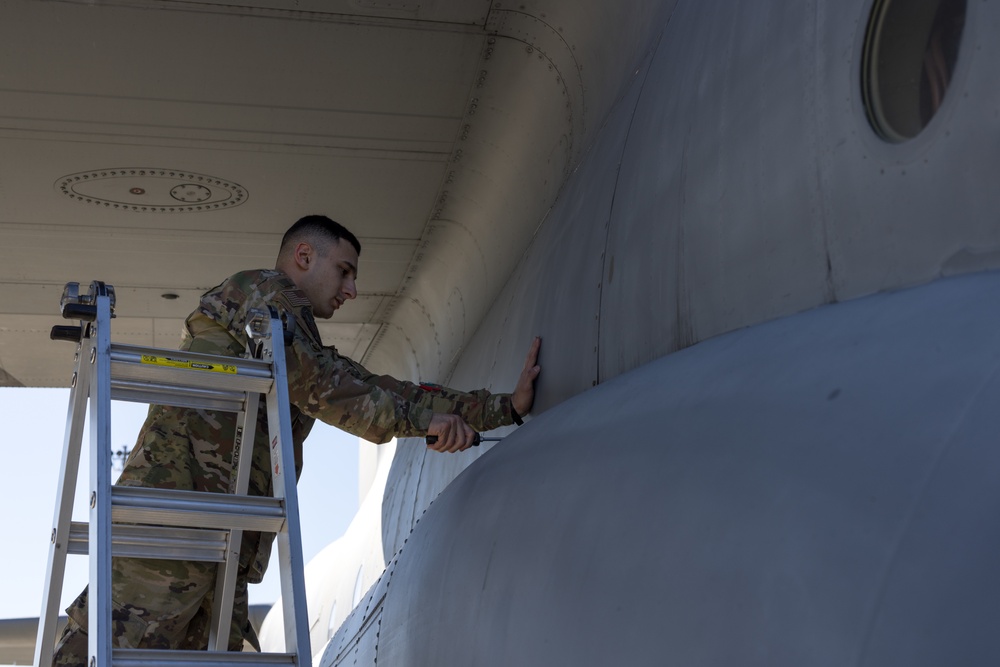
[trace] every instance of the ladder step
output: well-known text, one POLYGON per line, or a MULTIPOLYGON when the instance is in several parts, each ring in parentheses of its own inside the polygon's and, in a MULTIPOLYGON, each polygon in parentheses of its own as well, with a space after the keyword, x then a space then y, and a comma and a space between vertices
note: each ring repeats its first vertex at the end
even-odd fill
POLYGON ((230 412, 239 412, 245 410, 246 396, 245 392, 200 389, 192 387, 184 387, 148 382, 113 379, 111 385, 111 399, 131 402, 230 412))
POLYGON ((284 501, 271 497, 249 496, 155 488, 113 486, 111 490, 112 520, 117 523, 135 523, 196 528, 239 529, 263 532, 279 532, 285 521, 284 501))
POLYGON ((169 352, 160 349, 112 343, 110 351, 112 384, 117 380, 128 380, 180 387, 242 392, 267 393, 272 383, 272 372, 269 364, 261 360, 201 354, 183 351, 169 352))
MULTIPOLYGON (((228 531, 222 530, 200 529, 122 524, 112 524, 112 556, 118 557, 147 558, 169 560, 190 560, 202 562, 224 562, 228 540, 228 531)), ((68 554, 88 555, 89 533, 89 524, 85 522, 71 522, 68 554)))
POLYGON ((275 666, 295 665, 295 655, 284 653, 226 652, 136 649, 112 649, 112 666, 117 667, 175 667, 179 665, 195 665, 199 667, 230 667, 234 665, 275 666))

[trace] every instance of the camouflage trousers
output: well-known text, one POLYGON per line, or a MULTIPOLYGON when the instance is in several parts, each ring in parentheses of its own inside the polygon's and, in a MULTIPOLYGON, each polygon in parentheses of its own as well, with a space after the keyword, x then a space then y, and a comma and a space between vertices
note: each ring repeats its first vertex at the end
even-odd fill
MULTIPOLYGON (((216 563, 150 559, 112 558, 112 645, 117 648, 140 648, 202 650, 207 648, 218 567, 216 563)), ((234 418, 225 421, 214 414, 153 406, 118 483, 127 486, 141 486, 226 493, 231 471, 232 434, 224 429, 234 418)), ((259 581, 265 566, 256 566, 262 541, 258 533, 243 531, 228 650, 243 650, 244 640, 259 651, 257 637, 248 620, 247 581, 259 581)), ((53 665, 86 667, 88 655, 87 589, 67 609, 69 621, 55 648, 53 665)))
MULTIPOLYGON (((112 564, 112 643, 114 648, 138 648, 204 650, 208 646, 217 564, 182 561, 115 558, 112 564)), ((69 621, 55 647, 53 666, 86 667, 88 655, 87 614, 88 592, 86 588, 67 610, 69 621)), ((256 636, 249 623, 246 577, 240 576, 238 580, 229 640, 229 651, 243 651, 244 637, 259 652, 256 636)))

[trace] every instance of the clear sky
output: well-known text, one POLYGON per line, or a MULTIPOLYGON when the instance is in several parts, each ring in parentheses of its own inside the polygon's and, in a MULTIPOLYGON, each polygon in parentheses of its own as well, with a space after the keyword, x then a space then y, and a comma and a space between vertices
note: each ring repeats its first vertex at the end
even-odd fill
MULTIPOLYGON (((0 388, 0 448, 8 475, 0 489, 0 500, 9 530, 2 557, 4 575, 0 579, 0 619, 38 617, 40 610, 54 513, 69 389, 0 388)), ((307 562, 325 546, 343 534, 358 508, 358 438, 318 422, 305 445, 303 474, 299 484, 304 557, 307 562)), ((146 412, 146 405, 114 402, 112 408, 112 449, 132 446, 146 412)), ((86 583, 87 557, 69 555, 61 610, 75 597, 86 583)), ((250 586, 250 604, 273 603, 281 593, 275 565, 260 585, 250 586)), ((77 487, 74 520, 86 520, 89 460, 85 455, 77 487)), ((89 444, 85 431, 84 450, 89 444)))

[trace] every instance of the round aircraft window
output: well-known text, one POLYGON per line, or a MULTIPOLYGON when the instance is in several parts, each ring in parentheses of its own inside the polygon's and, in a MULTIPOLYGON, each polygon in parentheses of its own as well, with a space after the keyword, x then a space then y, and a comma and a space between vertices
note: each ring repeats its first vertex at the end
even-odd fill
POLYGON ((966 15, 967 0, 875 0, 866 33, 863 57, 862 84, 866 111, 874 129, 885 140, 899 143, 915 137, 925 128, 942 104, 956 63, 966 15))

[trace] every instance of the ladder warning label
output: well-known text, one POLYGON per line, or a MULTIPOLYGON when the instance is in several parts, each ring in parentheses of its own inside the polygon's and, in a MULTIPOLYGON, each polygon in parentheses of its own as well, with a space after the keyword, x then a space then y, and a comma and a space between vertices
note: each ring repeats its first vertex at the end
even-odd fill
POLYGON ((146 364, 176 368, 180 368, 232 374, 237 374, 237 366, 229 364, 199 362, 175 358, 143 354, 141 357, 141 363, 146 364))

